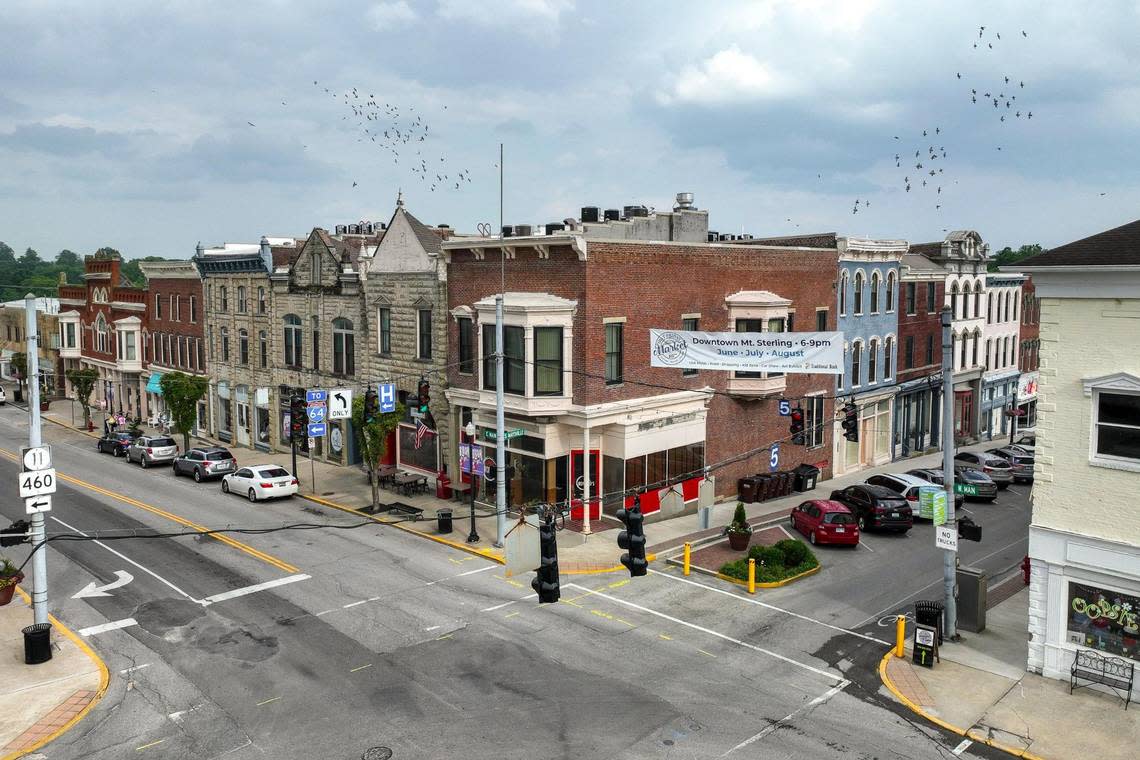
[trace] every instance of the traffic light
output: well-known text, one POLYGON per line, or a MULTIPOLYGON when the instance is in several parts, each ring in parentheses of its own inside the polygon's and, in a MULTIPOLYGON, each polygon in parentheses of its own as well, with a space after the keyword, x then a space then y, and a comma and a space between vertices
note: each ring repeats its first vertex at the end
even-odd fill
POLYGON ((804 433, 805 432, 804 415, 803 409, 799 406, 795 406, 790 413, 790 431, 792 443, 796 445, 804 445, 806 441, 804 433))
POLYGON ((429 413, 430 393, 430 383, 425 379, 421 378, 418 385, 418 398, 417 402, 419 411, 424 414, 429 413))
POLYGON ((378 415, 378 394, 374 389, 369 388, 365 391, 363 406, 363 420, 365 424, 369 424, 373 422, 378 415))
POLYGON ((30 530, 30 523, 26 520, 20 520, 15 522, 9 527, 4 529, 0 529, 0 547, 6 547, 18 545, 23 543, 30 542, 30 536, 26 535, 30 530))
POLYGON ((616 516, 625 525, 626 530, 619 532, 617 540, 619 548, 626 550, 621 556, 620 561, 629 571, 632 578, 647 575, 647 562, 645 556, 645 547, 646 541, 643 529, 643 522, 644 518, 640 508, 640 495, 635 495, 633 507, 627 509, 623 508, 618 510, 616 516))
POLYGON ((290 426, 291 438, 294 440, 300 440, 304 438, 307 428, 308 418, 304 399, 298 395, 293 395, 290 400, 290 426))
POLYGON ((553 517, 548 517, 539 525, 540 553, 540 564, 537 570, 537 575, 532 581, 532 589, 537 593, 539 603, 554 603, 560 600, 560 583, 557 553, 556 534, 553 517))
POLYGON ((844 406, 844 418, 842 423, 842 427, 844 431, 844 437, 849 441, 858 443, 859 439, 859 411, 857 405, 852 402, 847 402, 844 406))

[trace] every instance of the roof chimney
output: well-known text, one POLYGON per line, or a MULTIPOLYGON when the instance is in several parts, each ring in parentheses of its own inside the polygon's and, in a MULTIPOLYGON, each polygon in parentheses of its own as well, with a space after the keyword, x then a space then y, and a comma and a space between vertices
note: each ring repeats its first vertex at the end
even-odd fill
POLYGON ((676 194, 676 209, 683 209, 690 210, 694 209, 693 203, 694 197, 693 193, 689 192, 680 192, 676 194))

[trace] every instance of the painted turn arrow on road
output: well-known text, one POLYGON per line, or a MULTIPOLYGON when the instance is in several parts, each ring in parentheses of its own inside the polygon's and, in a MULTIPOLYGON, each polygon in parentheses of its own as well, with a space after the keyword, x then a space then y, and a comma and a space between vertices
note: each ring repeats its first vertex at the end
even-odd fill
POLYGON ((72 599, 94 597, 108 597, 112 596, 108 591, 125 586, 133 581, 133 577, 129 572, 119 570, 114 572, 118 579, 106 585, 98 586, 95 582, 91 582, 72 597, 72 599))

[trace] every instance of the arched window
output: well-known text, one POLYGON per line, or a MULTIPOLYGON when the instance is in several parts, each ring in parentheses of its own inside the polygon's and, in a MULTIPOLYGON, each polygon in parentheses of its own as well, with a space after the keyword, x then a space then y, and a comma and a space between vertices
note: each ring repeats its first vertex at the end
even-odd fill
MULTIPOLYGON (((846 316, 848 276, 846 272, 843 272, 840 279, 839 290, 839 314, 842 316, 846 316)), ((385 353, 382 349, 381 353, 385 353)))
POLYGON ((878 272, 872 274, 870 282, 870 311, 873 315, 879 312, 879 294, 880 278, 878 272))
POLYGON ((247 313, 247 307, 246 290, 245 286, 237 286, 237 309, 238 313, 247 313))
POLYGON ((963 303, 962 308, 962 315, 965 320, 971 318, 971 284, 967 282, 963 285, 962 292, 963 303))
POLYGON ((302 330, 300 317, 294 314, 288 314, 283 317, 284 327, 284 362, 287 367, 297 368, 301 367, 302 351, 302 330))
POLYGON ((1007 291, 1005 295, 1005 302, 1004 321, 1008 322, 1011 318, 1012 296, 1012 291, 1007 291))
POLYGON ((959 367, 963 369, 967 367, 967 352, 969 340, 969 334, 964 332, 961 336, 960 359, 959 367))
POLYGON ((957 282, 951 284, 950 297, 950 303, 952 314, 952 319, 960 319, 961 317, 959 310, 959 286, 957 282))
POLYGON ((268 354, 268 343, 266 331, 262 330, 258 332, 259 350, 259 364, 262 369, 267 368, 268 354))
MULTIPOLYGON (((869 341, 868 348, 868 384, 874 384, 877 380, 878 358, 878 340, 873 338, 869 341)), ((873 281, 878 278, 873 277, 873 281)))
POLYGON ((978 279, 975 283, 975 316, 980 317, 981 313, 982 297, 984 286, 982 280, 978 279))
POLYGON ((221 285, 219 288, 219 296, 220 300, 219 311, 224 312, 228 311, 228 295, 227 286, 221 285))
POLYGON ((993 362, 992 355, 993 343, 992 339, 987 339, 985 347, 985 369, 989 370, 993 368, 993 362))
POLYGON ((224 363, 229 361, 229 332, 227 327, 220 327, 221 345, 221 359, 224 363))
POLYGON ((895 310, 895 272, 889 272, 886 280, 885 307, 885 311, 892 312, 895 310))
POLYGON ((1018 313, 1019 299, 1014 297, 1012 305, 1012 321, 1018 321, 1018 313))
MULTIPOLYGON (((884 380, 888 379, 892 376, 893 366, 894 338, 888 336, 885 340, 884 346, 883 369, 883 374, 884 380)), ((892 278, 888 275, 888 284, 892 278)))
POLYGON ((108 327, 105 318, 101 312, 96 320, 96 347, 99 352, 108 353, 108 327))
POLYGON ((972 366, 978 366, 979 362, 978 353, 981 341, 981 331, 976 329, 973 335, 972 358, 972 366))
POLYGON ((239 329, 239 351, 240 363, 246 366, 249 362, 249 336, 246 329, 239 329))
POLYGON ((993 307, 993 293, 992 291, 988 294, 987 303, 987 323, 992 324, 994 320, 993 307))
POLYGON ((266 291, 264 287, 259 286, 257 291, 258 305, 258 313, 263 314, 267 313, 266 291))
POLYGON ((355 369, 355 353, 353 324, 350 320, 343 318, 333 319, 333 373, 348 376, 354 375, 355 369))
POLYGON ((852 345, 851 385, 854 387, 861 385, 861 363, 862 345, 860 341, 856 340, 852 345))
POLYGON ((863 313, 863 297, 864 277, 862 272, 857 272, 854 277, 854 286, 853 301, 854 313, 858 315, 863 313))

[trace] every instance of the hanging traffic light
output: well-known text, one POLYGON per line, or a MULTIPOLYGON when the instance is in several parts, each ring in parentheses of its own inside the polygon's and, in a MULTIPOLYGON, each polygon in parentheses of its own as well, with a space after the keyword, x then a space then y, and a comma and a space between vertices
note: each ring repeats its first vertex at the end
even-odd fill
POLYGON ((795 406, 790 413, 790 431, 792 443, 796 445, 804 445, 806 442, 805 436, 804 411, 800 406, 795 406))
POLYGON ((539 525, 540 551, 540 565, 537 570, 537 575, 532 581, 532 589, 537 593, 539 603, 554 603, 560 600, 560 585, 557 553, 556 534, 553 517, 548 517, 539 525))
POLYGON ((645 556, 645 549, 646 541, 643 529, 643 522, 644 518, 640 508, 640 495, 635 495, 633 507, 619 509, 616 514, 617 518, 625 525, 626 530, 619 532, 617 540, 618 547, 627 551, 621 555, 620 561, 629 571, 632 578, 647 575, 647 562, 645 556))
POLYGON ((425 379, 421 378, 418 385, 418 408, 421 413, 425 414, 429 412, 430 394, 430 383, 425 379))
POLYGON ((363 406, 363 420, 365 424, 369 424, 373 422, 378 415, 378 394, 373 388, 369 388, 365 391, 363 406))
POLYGON ((857 405, 852 402, 847 402, 844 406, 844 418, 842 422, 842 427, 844 431, 844 437, 849 441, 858 443, 859 439, 859 411, 857 405))
POLYGON ((305 402, 303 398, 298 395, 293 395, 290 400, 290 429, 292 440, 302 440, 306 434, 308 420, 305 402))

